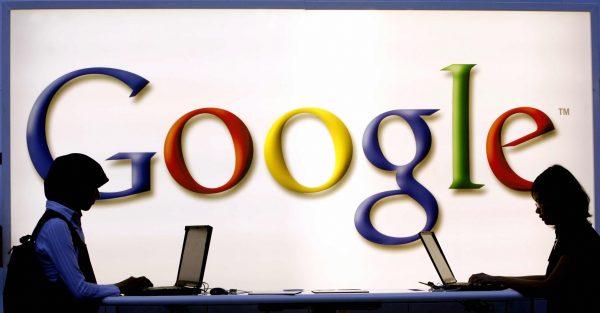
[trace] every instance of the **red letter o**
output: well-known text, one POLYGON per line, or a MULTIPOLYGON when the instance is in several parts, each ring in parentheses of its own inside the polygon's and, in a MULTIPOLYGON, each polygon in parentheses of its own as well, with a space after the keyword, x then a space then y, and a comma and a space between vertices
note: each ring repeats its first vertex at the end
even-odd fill
POLYGON ((170 129, 165 140, 164 151, 165 163, 172 177, 183 187, 191 191, 204 194, 210 194, 217 193, 228 190, 234 186, 244 177, 248 170, 252 161, 253 151, 253 146, 252 139, 248 130, 244 123, 235 115, 225 110, 217 108, 202 108, 190 112, 184 115, 176 121, 170 129), (227 183, 219 187, 213 188, 205 187, 197 183, 191 175, 185 163, 182 151, 181 140, 183 129, 186 123, 192 118, 200 114, 210 114, 216 116, 224 122, 229 131, 233 141, 235 152, 235 164, 234 173, 227 183))

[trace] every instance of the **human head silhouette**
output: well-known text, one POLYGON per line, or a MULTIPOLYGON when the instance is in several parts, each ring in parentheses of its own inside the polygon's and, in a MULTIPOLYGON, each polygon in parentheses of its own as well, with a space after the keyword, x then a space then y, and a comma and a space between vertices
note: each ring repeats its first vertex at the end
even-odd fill
POLYGON ((44 184, 46 198, 66 206, 73 210, 80 211, 85 211, 89 210, 99 196, 98 188, 109 181, 101 166, 91 158, 85 155, 77 153, 73 153, 56 158, 52 164, 45 179, 44 184))
POLYGON ((590 222, 586 219, 591 216, 588 211, 589 207, 589 197, 575 177, 566 169, 559 165, 554 165, 543 171, 533 183, 531 192, 537 206, 536 212, 547 225, 554 225, 558 226, 579 224, 583 222, 590 222))

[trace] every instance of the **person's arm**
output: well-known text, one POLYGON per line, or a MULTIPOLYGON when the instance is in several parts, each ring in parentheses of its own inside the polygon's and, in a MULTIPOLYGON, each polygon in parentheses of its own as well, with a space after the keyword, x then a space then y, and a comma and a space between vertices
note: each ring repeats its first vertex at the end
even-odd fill
POLYGON ((473 275, 469 280, 469 283, 476 284, 498 284, 515 290, 526 295, 535 295, 539 296, 546 295, 557 288, 560 284, 571 271, 573 264, 572 258, 566 255, 560 257, 557 265, 548 277, 542 276, 511 277, 499 276, 492 276, 482 273, 473 275))
POLYGON ((115 285, 102 285, 86 282, 78 264, 76 251, 74 247, 70 231, 66 223, 59 219, 51 219, 45 223, 40 231, 36 240, 36 244, 45 252, 55 266, 60 277, 72 295, 77 299, 97 299, 109 296, 118 296, 120 292, 119 288, 115 285))
POLYGON ((508 287, 525 294, 542 295, 546 295, 557 288, 565 279, 571 270, 573 264, 572 257, 563 254, 560 258, 556 266, 550 274, 542 279, 538 280, 531 280, 508 277, 500 277, 500 283, 508 287))
POLYGON ((542 280, 546 278, 545 275, 531 275, 527 276, 513 276, 509 278, 517 278, 531 280, 542 280))

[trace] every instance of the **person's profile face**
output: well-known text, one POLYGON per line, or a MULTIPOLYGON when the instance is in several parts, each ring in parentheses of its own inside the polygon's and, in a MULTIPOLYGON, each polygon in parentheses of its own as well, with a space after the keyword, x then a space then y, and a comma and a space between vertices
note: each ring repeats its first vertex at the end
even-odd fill
POLYGON ((556 221, 557 217, 556 215, 556 211, 553 207, 553 206, 544 201, 540 201, 540 199, 536 199, 536 211, 535 211, 543 222, 547 225, 556 225, 556 221))
POLYGON ((78 199, 80 203, 77 205, 79 210, 83 211, 87 211, 91 209, 92 206, 99 197, 99 189, 94 186, 86 186, 82 188, 81 187, 80 194, 79 199, 78 199))

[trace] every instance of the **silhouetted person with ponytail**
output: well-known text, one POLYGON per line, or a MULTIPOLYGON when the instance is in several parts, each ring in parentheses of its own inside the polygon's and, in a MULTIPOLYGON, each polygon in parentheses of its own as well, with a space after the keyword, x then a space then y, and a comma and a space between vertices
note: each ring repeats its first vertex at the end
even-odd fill
POLYGON ((42 277, 38 280, 42 286, 40 294, 31 295, 30 301, 35 303, 20 302, 17 312, 30 311, 22 306, 35 307, 29 310, 43 312, 84 313, 97 312, 101 298, 109 296, 117 296, 122 293, 127 293, 151 286, 150 281, 144 277, 135 278, 131 277, 115 285, 103 285, 97 284, 86 246, 81 223, 82 212, 88 211, 99 197, 98 188, 106 183, 108 179, 100 165, 92 159, 82 154, 70 154, 56 158, 51 167, 44 182, 46 201, 46 210, 33 232, 35 258, 39 264, 38 271, 42 277))
POLYGON ((536 203, 536 212, 546 225, 554 226, 556 239, 548 260, 548 266, 544 275, 516 277, 492 276, 483 273, 472 275, 468 282, 474 284, 496 284, 511 288, 528 296, 545 297, 548 301, 548 313, 559 313, 594 312, 598 309, 597 298, 600 293, 600 237, 589 221, 589 197, 574 176, 562 166, 554 165, 547 169, 534 180, 531 193, 536 203))

